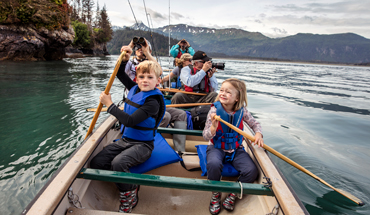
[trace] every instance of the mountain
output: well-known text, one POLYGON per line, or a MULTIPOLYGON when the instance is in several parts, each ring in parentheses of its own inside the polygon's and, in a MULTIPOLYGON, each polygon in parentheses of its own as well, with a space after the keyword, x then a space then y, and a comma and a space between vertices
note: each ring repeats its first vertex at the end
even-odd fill
MULTIPOLYGON (((183 38, 187 39, 195 50, 200 50, 211 53, 215 56, 244 57, 255 58, 288 60, 295 61, 323 62, 344 63, 356 63, 358 64, 370 62, 370 40, 358 35, 351 33, 326 35, 310 34, 301 34, 275 39, 267 37, 258 32, 250 32, 239 29, 232 28, 222 29, 188 26, 190 25, 180 24, 178 25, 170 25, 171 36, 179 40, 183 38)), ((152 30, 164 35, 168 35, 168 26, 152 30)))
MULTIPOLYGON (((128 45, 134 36, 135 37, 145 37, 151 44, 153 50, 152 53, 153 56, 168 56, 169 51, 168 50, 169 47, 168 42, 168 37, 162 35, 157 33, 152 32, 152 38, 149 31, 137 30, 127 27, 123 30, 118 30, 114 31, 113 39, 109 42, 107 44, 107 50, 112 54, 120 54, 120 50, 123 45, 128 45)), ((177 40, 173 39, 172 39, 170 44, 174 44, 178 42, 177 40)))
MULTIPOLYGON (((162 47, 167 47, 167 51, 163 52, 166 57, 168 54, 168 28, 171 30, 171 46, 175 44, 181 39, 186 39, 196 51, 201 50, 207 52, 210 57, 227 57, 250 58, 281 60, 295 61, 318 62, 360 64, 370 63, 370 40, 356 34, 350 33, 325 35, 300 33, 296 35, 280 38, 270 38, 258 32, 251 32, 233 28, 221 29, 198 27, 182 24, 178 24, 157 28, 151 30, 166 38, 167 40, 162 39, 164 43, 162 47)), ((138 26, 132 26, 130 27, 146 31, 150 29, 140 22, 138 26)))

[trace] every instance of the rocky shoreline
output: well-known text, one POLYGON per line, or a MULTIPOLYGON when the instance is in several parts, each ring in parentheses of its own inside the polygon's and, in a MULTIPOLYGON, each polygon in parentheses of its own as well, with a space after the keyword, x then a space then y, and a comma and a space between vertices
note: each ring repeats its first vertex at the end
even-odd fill
POLYGON ((82 50, 72 47, 73 39, 74 41, 75 33, 71 25, 67 28, 62 28, 58 30, 51 31, 44 28, 37 29, 31 26, 4 25, 0 25, 0 61, 32 61, 61 60, 64 58, 79 58, 87 56, 102 56, 109 55, 105 44, 95 44, 92 49, 82 50))

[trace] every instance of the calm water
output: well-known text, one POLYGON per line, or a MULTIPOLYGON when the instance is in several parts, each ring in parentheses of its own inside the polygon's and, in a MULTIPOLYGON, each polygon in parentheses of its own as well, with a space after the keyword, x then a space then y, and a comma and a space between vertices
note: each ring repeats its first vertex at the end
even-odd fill
MULTIPOLYGON (((261 123, 264 131, 265 143, 304 167, 335 187, 346 191, 361 199, 366 205, 361 207, 350 205, 329 188, 277 158, 273 158, 308 210, 312 214, 370 214, 370 72, 370 67, 357 67, 265 62, 232 60, 215 60, 215 62, 226 62, 226 70, 216 73, 219 83, 228 78, 235 77, 246 81, 248 90, 248 108, 261 123)), ((94 114, 84 109, 97 106, 99 93, 105 88, 118 56, 92 58, 72 59, 57 62, 15 62, 0 63, 0 191, 0 214, 19 214, 33 198, 52 175, 82 141, 94 114)), ((121 84, 117 79, 111 89, 113 101, 117 102, 121 99, 123 91, 121 84)), ((162 67, 168 67, 168 58, 161 58, 162 67)), ((99 119, 98 124, 108 115, 104 112, 99 119)))

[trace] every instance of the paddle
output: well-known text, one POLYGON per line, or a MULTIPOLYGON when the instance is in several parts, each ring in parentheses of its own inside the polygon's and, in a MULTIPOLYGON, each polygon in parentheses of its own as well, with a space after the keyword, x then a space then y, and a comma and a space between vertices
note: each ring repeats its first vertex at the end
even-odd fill
MULTIPOLYGON (((272 148, 264 144, 263 148, 270 152, 276 156, 290 164, 296 168, 300 170, 310 176, 339 193, 345 197, 356 203, 356 204, 361 206, 365 204, 359 199, 351 194, 348 193, 342 190, 338 189, 335 188, 323 180, 306 169, 283 155, 272 148)), ((247 138, 253 142, 255 141, 255 138, 247 133, 243 131, 231 124, 225 121, 218 116, 215 116, 215 119, 225 124, 233 130, 247 138)))
MULTIPOLYGON (((174 104, 166 105, 167 108, 172 107, 172 108, 179 107, 190 107, 204 105, 210 105, 213 103, 187 103, 185 104, 174 104)), ((95 108, 89 108, 87 109, 86 110, 86 111, 91 112, 97 111, 97 109, 95 108)), ((107 111, 107 107, 101 109, 101 112, 105 112, 107 111)), ((124 107, 120 108, 120 109, 124 109, 122 108, 124 107)))
POLYGON ((203 96, 208 94, 203 93, 189 92, 177 89, 161 88, 157 88, 161 91, 170 92, 178 93, 179 92, 186 94, 194 95, 203 96))
MULTIPOLYGON (((124 50, 119 57, 116 63, 116 64, 115 68, 108 82, 104 92, 108 95, 115 78, 121 63, 123 57, 126 53, 124 50)), ((100 113, 103 106, 102 102, 101 104, 100 102, 94 116, 89 128, 85 137, 85 139, 90 135, 95 125, 100 113)))
POLYGON ((183 104, 174 104, 166 105, 167 108, 173 107, 171 108, 180 107, 190 107, 204 105, 210 105, 213 103, 187 103, 183 104))

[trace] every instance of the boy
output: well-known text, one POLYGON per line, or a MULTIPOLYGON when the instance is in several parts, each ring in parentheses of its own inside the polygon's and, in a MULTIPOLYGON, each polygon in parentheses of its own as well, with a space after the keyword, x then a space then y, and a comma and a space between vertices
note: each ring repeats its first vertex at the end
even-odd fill
MULTIPOLYGON (((124 111, 120 110, 111 100, 111 95, 106 95, 103 91, 100 96, 100 102, 108 107, 108 112, 117 118, 124 126, 122 138, 115 142, 107 146, 92 159, 90 163, 91 168, 126 172, 130 172, 129 168, 140 164, 149 159, 154 148, 154 138, 158 126, 165 112, 165 107, 163 95, 155 86, 161 82, 160 76, 161 68, 158 63, 151 61, 145 61, 139 64, 136 70, 136 82, 132 81, 124 71, 127 61, 121 64, 117 76, 120 81, 124 84, 129 91, 128 95, 125 101, 125 106, 124 111)), ((116 183, 120 193, 120 205, 119 212, 130 213, 138 202, 138 190, 139 186, 131 184, 116 183)), ((127 49, 126 59, 128 59, 132 52, 132 49, 127 49)))

